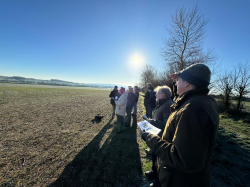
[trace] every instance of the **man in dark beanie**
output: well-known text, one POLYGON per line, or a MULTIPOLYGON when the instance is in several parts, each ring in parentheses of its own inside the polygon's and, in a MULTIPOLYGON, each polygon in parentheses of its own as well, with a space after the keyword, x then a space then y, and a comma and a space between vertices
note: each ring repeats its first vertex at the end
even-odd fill
POLYGON ((210 163, 219 122, 219 111, 218 106, 214 98, 208 95, 209 90, 208 86, 210 82, 211 73, 208 67, 203 64, 194 64, 179 72, 172 74, 171 77, 176 80, 177 92, 179 96, 176 101, 171 107, 171 113, 164 130, 162 137, 145 132, 142 132, 142 138, 153 151, 157 157, 156 166, 161 187, 173 186, 176 187, 184 187, 188 186, 197 187, 210 187, 211 169, 210 163))

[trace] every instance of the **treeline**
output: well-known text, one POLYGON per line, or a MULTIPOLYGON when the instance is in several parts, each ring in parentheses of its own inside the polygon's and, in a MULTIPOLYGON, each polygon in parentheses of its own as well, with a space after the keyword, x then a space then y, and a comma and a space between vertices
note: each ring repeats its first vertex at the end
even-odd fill
MULTIPOLYGON (((213 78, 210 85, 209 84, 210 93, 216 97, 218 101, 221 112, 226 112, 240 115, 243 108, 244 110, 245 101, 250 101, 250 67, 249 63, 239 63, 231 69, 233 70, 219 70, 217 73, 215 72, 212 74, 213 78)), ((140 86, 142 89, 142 91, 145 91, 146 85, 147 83, 151 83, 153 87, 161 86, 163 85, 167 85, 171 88, 173 96, 177 96, 175 83, 170 76, 171 73, 168 71, 159 71, 154 67, 150 65, 146 65, 140 75, 140 86)))
POLYGON ((241 114, 242 109, 244 109, 244 102, 242 101, 249 101, 250 87, 250 67, 249 63, 245 62, 247 63, 240 63, 235 66, 234 66, 232 70, 227 70, 227 69, 218 74, 215 85, 220 97, 219 104, 220 102, 221 111, 226 112, 232 113, 232 112, 236 113, 241 114), (236 102, 235 104, 231 101, 235 98, 236 102))

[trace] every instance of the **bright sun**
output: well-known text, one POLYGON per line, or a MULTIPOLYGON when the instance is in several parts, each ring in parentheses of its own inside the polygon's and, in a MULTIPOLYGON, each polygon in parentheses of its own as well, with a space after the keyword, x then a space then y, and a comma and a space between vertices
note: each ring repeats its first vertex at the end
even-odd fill
POLYGON ((135 58, 134 61, 135 66, 136 65, 140 62, 139 58, 135 58))
POLYGON ((130 66, 134 67, 135 68, 139 68, 140 67, 142 62, 143 62, 142 56, 141 56, 137 54, 136 54, 132 56, 131 55, 129 62, 130 66))

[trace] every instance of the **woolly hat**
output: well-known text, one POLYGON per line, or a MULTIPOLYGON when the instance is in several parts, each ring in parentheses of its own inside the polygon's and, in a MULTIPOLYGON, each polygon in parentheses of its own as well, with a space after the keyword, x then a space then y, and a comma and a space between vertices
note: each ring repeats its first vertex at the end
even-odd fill
POLYGON ((211 72, 209 68, 206 65, 198 63, 199 64, 195 64, 191 65, 185 69, 179 72, 172 74, 171 75, 172 78, 175 79, 178 77, 180 77, 191 84, 197 87, 208 87, 209 83, 210 85, 211 72))
POLYGON ((151 86, 149 86, 147 90, 149 90, 153 91, 155 89, 151 86))
POLYGON ((125 92, 125 88, 121 87, 120 92, 123 93, 125 92))

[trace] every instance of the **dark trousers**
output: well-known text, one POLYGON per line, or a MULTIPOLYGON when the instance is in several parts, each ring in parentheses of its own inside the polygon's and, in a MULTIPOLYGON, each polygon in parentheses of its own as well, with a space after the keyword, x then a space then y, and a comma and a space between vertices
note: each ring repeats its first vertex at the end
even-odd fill
POLYGON ((117 122, 120 123, 122 124, 120 125, 123 125, 123 121, 124 117, 120 115, 116 114, 117 118, 117 122))
POLYGON ((112 118, 116 117, 115 116, 115 111, 116 105, 112 105, 112 111, 113 109, 112 114, 112 118))
POLYGON ((160 187, 161 186, 160 183, 159 178, 157 174, 157 170, 156 163, 157 157, 154 153, 153 151, 152 153, 152 162, 153 162, 152 166, 152 170, 155 176, 155 185, 156 187, 160 187))
POLYGON ((133 107, 133 105, 129 105, 127 106, 126 107, 126 112, 127 114, 125 122, 125 127, 130 127, 131 119, 131 114, 133 107))
POLYGON ((152 165, 152 169, 153 173, 155 173, 157 176, 157 172, 156 163, 157 157, 154 153, 153 151, 152 154, 152 163, 153 161, 152 165))
POLYGON ((134 106, 133 107, 134 109, 133 114, 136 115, 137 115, 137 102, 134 102, 134 106))
POLYGON ((146 106, 146 115, 147 117, 152 119, 152 115, 153 109, 151 106, 146 106))

